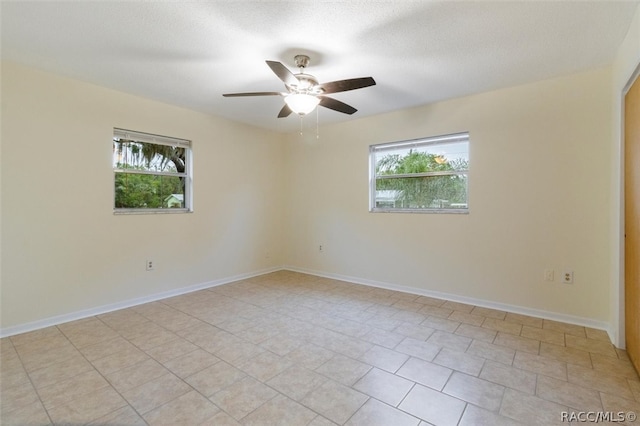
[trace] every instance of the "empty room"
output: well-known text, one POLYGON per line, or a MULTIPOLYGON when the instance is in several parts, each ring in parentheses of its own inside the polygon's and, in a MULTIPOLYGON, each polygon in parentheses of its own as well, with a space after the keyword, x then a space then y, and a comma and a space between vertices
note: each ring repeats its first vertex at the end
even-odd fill
POLYGON ((203 1, 199 2, 11 1, 0 1, 0 425, 378 425, 382 426, 639 424, 640 402, 640 1, 203 1))

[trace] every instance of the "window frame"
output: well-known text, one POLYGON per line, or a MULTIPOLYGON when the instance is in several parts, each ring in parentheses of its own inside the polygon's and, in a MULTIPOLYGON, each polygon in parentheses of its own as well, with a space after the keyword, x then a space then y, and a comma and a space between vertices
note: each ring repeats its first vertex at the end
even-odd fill
POLYGON ((168 214, 193 213, 193 186, 192 172, 193 174, 192 160, 193 156, 192 149, 192 141, 185 139, 159 135, 119 128, 114 128, 113 131, 112 143, 121 139, 125 139, 137 142, 185 148, 185 173, 141 170, 135 170, 123 168, 116 168, 112 161, 113 178, 112 183, 112 197, 113 213, 117 215, 140 214, 168 214), (137 174, 157 176, 180 177, 185 178, 184 191, 184 203, 185 207, 177 208, 119 208, 115 206, 116 198, 116 194, 115 181, 118 174, 137 174))
POLYGON ((463 175, 467 177, 466 186, 467 200, 465 208, 408 208, 386 207, 376 207, 377 180, 381 177, 376 174, 376 154, 385 151, 391 151, 407 147, 417 147, 442 145, 463 142, 467 142, 467 157, 469 154, 470 137, 469 132, 461 132, 450 134, 397 141, 374 144, 369 146, 369 213, 402 213, 435 214, 469 214, 469 165, 467 162, 467 169, 460 171, 438 171, 432 172, 400 174, 383 177, 383 179, 436 177, 441 176, 463 175))

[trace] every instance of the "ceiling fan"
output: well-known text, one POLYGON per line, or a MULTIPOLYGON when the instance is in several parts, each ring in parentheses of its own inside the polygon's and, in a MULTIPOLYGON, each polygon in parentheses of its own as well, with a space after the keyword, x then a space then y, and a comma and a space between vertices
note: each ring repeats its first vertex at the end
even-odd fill
POLYGON ((301 70, 295 75, 281 63, 276 61, 265 61, 271 70, 283 81, 287 90, 286 92, 251 92, 222 94, 226 97, 269 96, 283 96, 285 104, 278 114, 278 118, 283 118, 288 116, 293 112, 302 116, 311 112, 319 105, 346 114, 353 114, 358 110, 345 103, 325 95, 368 87, 376 84, 372 77, 366 77, 334 81, 322 84, 313 76, 304 72, 309 63, 310 59, 307 55, 296 55, 294 59, 297 67, 301 70))

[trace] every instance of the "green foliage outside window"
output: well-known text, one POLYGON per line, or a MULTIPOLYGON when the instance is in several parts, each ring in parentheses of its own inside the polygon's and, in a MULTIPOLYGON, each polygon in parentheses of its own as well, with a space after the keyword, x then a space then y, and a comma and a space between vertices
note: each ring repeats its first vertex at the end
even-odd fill
POLYGON ((185 208, 186 162, 186 149, 182 147, 151 143, 114 137, 113 146, 114 155, 113 164, 115 174, 114 185, 115 198, 114 205, 116 209, 146 209, 185 208))
MULTIPOLYGON (((376 191, 383 191, 387 194, 392 194, 393 201, 385 207, 407 209, 422 209, 429 208, 436 209, 467 208, 467 180, 468 160, 460 158, 449 160, 445 156, 410 149, 407 154, 387 154, 376 161, 376 191), (413 174, 431 174, 415 176, 406 176, 413 174)), ((384 207, 380 202, 376 207, 384 207)))
POLYGON ((172 195, 182 195, 182 200, 184 195, 184 191, 182 178, 173 176, 164 176, 130 173, 117 173, 115 179, 115 208, 155 208, 184 207, 184 201, 179 207, 175 204, 170 205, 169 203, 172 199, 172 195))

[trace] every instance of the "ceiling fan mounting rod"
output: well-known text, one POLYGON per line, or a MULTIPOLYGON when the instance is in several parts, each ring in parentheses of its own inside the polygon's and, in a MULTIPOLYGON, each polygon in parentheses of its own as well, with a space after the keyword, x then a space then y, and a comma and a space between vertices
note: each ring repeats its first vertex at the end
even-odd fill
POLYGON ((310 61, 310 60, 309 56, 305 55, 296 55, 294 58, 295 63, 297 67, 303 69, 307 67, 310 61))

